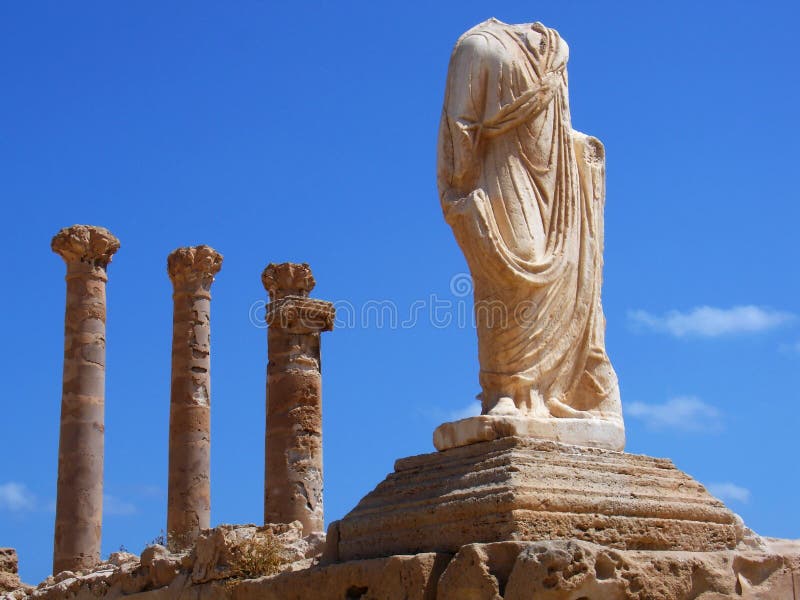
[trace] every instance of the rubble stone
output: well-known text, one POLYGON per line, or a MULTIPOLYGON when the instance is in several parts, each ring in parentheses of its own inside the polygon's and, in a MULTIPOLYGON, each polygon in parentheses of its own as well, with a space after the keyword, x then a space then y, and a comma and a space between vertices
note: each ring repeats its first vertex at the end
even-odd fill
POLYGON ((32 589, 20 581, 18 571, 18 556, 16 550, 12 548, 0 548, 0 594, 20 589, 25 590, 32 589))
MULTIPOLYGON (((224 565, 202 566, 215 576, 199 582, 184 565, 186 555, 197 561, 202 553, 172 554, 159 547, 145 554, 149 566, 131 562, 56 581, 51 580, 36 590, 20 590, 0 598, 18 600, 113 600, 136 593, 137 600, 332 600, 795 600, 800 578, 800 541, 764 539, 765 549, 757 552, 746 547, 709 552, 618 550, 579 540, 508 541, 485 544, 468 544, 451 553, 418 553, 323 565, 303 559, 286 565, 278 574, 250 579, 226 576, 224 565)), ((219 531, 202 532, 217 560, 225 562, 231 543, 263 528, 226 526, 219 531)), ((288 529, 275 528, 284 539, 295 538, 301 528, 298 524, 288 529)))

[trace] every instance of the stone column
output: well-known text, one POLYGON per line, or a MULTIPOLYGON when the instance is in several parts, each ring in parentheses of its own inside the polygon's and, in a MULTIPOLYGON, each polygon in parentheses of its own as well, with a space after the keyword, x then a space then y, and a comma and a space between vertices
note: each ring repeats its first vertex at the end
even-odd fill
POLYGON ((85 570, 100 562, 103 491, 105 347, 106 298, 107 266, 121 244, 106 228, 77 225, 62 230, 52 239, 51 248, 65 260, 67 268, 66 282, 65 341, 60 431, 53 572, 85 570))
POLYGON ((168 256, 168 273, 173 285, 174 312, 173 317, 171 400, 170 407, 167 540, 171 550, 178 550, 192 545, 201 529, 210 528, 210 288, 216 273, 220 270, 223 257, 212 248, 202 245, 177 249, 168 256))
POLYGON ((269 264, 262 274, 262 281, 270 296, 270 303, 267 307, 268 343, 265 484, 264 518, 266 523, 287 523, 297 520, 302 521, 304 534, 323 531, 322 411, 321 406, 320 333, 333 329, 334 309, 330 302, 307 298, 316 283, 307 264, 269 264))

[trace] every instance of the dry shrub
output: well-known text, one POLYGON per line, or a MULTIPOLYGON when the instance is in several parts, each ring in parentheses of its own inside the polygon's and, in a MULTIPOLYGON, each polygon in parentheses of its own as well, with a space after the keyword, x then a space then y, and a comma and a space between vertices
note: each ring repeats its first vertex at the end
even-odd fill
POLYGON ((147 547, 155 545, 159 545, 167 547, 167 537, 165 534, 164 529, 160 529, 160 534, 153 539, 144 546, 147 547))
POLYGON ((287 561, 286 553, 280 541, 271 531, 256 532, 252 537, 245 539, 238 543, 232 548, 230 564, 232 576, 239 579, 250 579, 277 573, 287 561))

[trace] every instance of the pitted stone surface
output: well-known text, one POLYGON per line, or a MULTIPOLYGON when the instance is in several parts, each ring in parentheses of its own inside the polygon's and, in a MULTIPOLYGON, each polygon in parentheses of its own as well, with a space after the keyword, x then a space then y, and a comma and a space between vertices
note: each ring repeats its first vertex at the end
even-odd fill
POLYGON ((104 227, 81 225, 74 225, 59 231, 51 241, 51 249, 63 258, 67 264, 74 262, 81 262, 105 268, 111 261, 113 256, 120 247, 120 241, 104 227))
MULTIPOLYGON (((232 579, 226 567, 227 545, 236 538, 258 528, 252 526, 228 527, 225 531, 212 530, 204 540, 205 548, 177 555, 158 548, 142 556, 143 561, 126 562, 120 566, 104 563, 88 574, 64 573, 41 584, 36 590, 21 589, 0 598, 18 600, 113 600, 133 594, 140 600, 333 600, 796 600, 800 582, 800 541, 766 539, 764 550, 741 549, 706 552, 616 550, 577 540, 475 544, 464 545, 455 553, 425 553, 321 565, 314 559, 301 559, 288 564, 276 575, 247 580, 232 579), (199 564, 201 573, 211 573, 210 578, 194 576, 199 564)), ((299 526, 280 535, 297 536, 299 526)))
POLYGON ((167 534, 168 545, 174 550, 191 546, 201 530, 210 527, 210 406, 211 402, 210 359, 210 288, 222 265, 223 257, 210 246, 179 247, 169 255, 167 262, 168 273, 173 285, 173 320, 169 455, 169 472, 167 534))
POLYGON ((620 549, 710 551, 734 548, 745 534, 738 518, 689 476, 675 468, 669 460, 508 436, 499 440, 398 460, 394 471, 338 523, 338 558, 346 560, 422 552, 454 552, 465 544, 513 540, 578 539, 620 549))
POLYGON ((0 548, 0 594, 22 588, 26 590, 30 588, 20 581, 18 571, 18 557, 15 549, 11 548, 0 548))
POLYGON ((51 248, 64 259, 67 268, 64 355, 54 550, 54 572, 91 568, 99 562, 102 519, 104 440, 106 284, 107 280, 106 267, 121 244, 108 230, 100 227, 77 225, 62 230, 52 239, 51 248))
POLYGON ((262 273, 262 283, 270 296, 270 300, 274 301, 286 296, 294 296, 307 297, 314 287, 316 283, 308 263, 269 263, 262 273))
POLYGON ((268 327, 267 408, 265 447, 265 479, 264 520, 268 523, 285 523, 300 520, 306 534, 323 531, 322 410, 321 387, 320 332, 332 330, 335 312, 331 303, 306 297, 315 284, 308 264, 269 264, 261 278, 270 296, 266 317, 268 327))
POLYGON ((209 287, 222 266, 223 256, 212 248, 206 245, 183 247, 174 250, 168 257, 167 268, 169 277, 177 291, 186 285, 190 285, 189 293, 194 292, 197 287, 209 287))

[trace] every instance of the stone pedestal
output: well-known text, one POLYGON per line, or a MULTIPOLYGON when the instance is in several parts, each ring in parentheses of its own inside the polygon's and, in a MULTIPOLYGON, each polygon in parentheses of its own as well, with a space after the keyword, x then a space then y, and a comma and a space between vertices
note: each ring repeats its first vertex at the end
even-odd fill
POLYGON ((490 441, 509 436, 525 437, 553 441, 565 444, 599 448, 622 451, 625 444, 625 432, 622 418, 562 418, 503 415, 490 415, 470 417, 452 422, 446 422, 436 428, 433 438, 434 446, 440 451, 481 442, 490 441))
POLYGON ((201 529, 210 528, 210 288, 216 274, 221 268, 222 256, 209 246, 196 246, 176 249, 168 256, 168 273, 174 287, 173 302, 172 377, 170 411, 168 506, 167 520, 167 538, 170 548, 174 550, 191 546, 201 529))
POLYGON ((63 258, 67 265, 64 363, 60 431, 53 572, 88 569, 100 561, 103 492, 106 287, 107 278, 106 267, 121 244, 108 230, 100 227, 76 225, 62 230, 52 239, 51 248, 63 258))
POLYGON ((331 303, 307 298, 315 283, 308 264, 269 264, 263 273, 262 281, 270 296, 270 303, 267 308, 268 338, 267 396, 264 523, 288 523, 299 519, 305 534, 323 531, 322 411, 321 399, 320 333, 333 328, 334 310, 331 303))
POLYGON ((582 540, 617 549, 711 551, 734 548, 744 533, 739 519, 692 478, 676 468, 669 460, 508 436, 501 439, 396 461, 395 470, 338 523, 333 524, 329 533, 341 561, 420 552, 455 552, 465 544, 507 541, 582 540))

